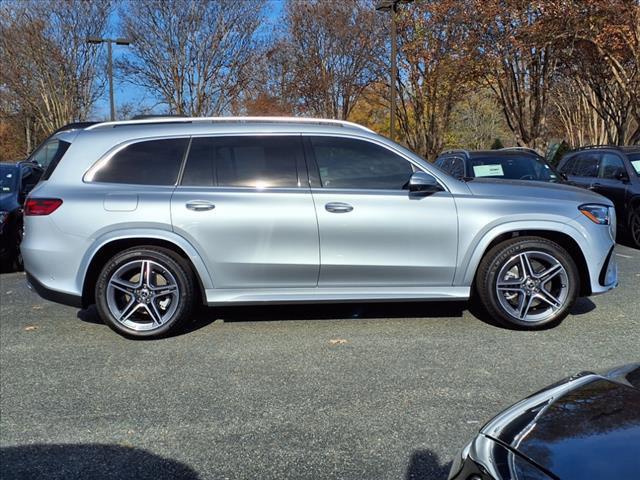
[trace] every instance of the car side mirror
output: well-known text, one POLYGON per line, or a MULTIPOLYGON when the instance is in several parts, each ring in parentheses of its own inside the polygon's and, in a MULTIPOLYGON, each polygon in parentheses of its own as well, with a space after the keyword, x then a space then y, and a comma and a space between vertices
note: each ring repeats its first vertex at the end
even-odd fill
POLYGON ((410 192, 419 193, 425 193, 425 194, 438 192, 443 190, 442 186, 438 182, 433 176, 427 173, 423 172, 416 172, 411 175, 408 184, 408 188, 410 192))
POLYGON ((616 174, 616 179, 623 182, 628 182, 629 180, 629 178, 626 172, 620 171, 616 174))

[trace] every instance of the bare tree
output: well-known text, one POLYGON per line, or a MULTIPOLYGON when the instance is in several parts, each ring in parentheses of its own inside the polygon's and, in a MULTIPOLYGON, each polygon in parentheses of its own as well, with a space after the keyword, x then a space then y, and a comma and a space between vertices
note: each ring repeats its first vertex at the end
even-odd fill
POLYGON ((125 35, 132 40, 130 54, 118 64, 123 79, 145 87, 167 106, 172 113, 198 116, 223 114, 229 111, 248 82, 247 67, 255 54, 256 44, 256 32, 261 22, 264 0, 137 0, 123 5, 120 11, 125 35))
POLYGON ((291 88, 289 92, 294 98, 298 111, 331 118, 347 119, 365 88, 378 78, 378 67, 384 51, 384 38, 381 19, 377 17, 372 0, 289 0, 286 6, 284 18, 288 34, 282 46, 291 60, 291 88))
POLYGON ((581 79, 567 78, 557 82, 552 96, 553 116, 562 130, 561 135, 574 147, 586 145, 606 144, 608 136, 608 126, 606 122, 592 106, 598 101, 595 94, 581 79))
POLYGON ((592 104, 605 121, 613 123, 616 131, 608 140, 617 143, 640 143, 640 2, 636 0, 592 0, 588 2, 574 0, 568 4, 564 2, 551 2, 554 18, 559 18, 565 31, 571 32, 581 56, 586 56, 594 68, 587 68, 585 81, 596 96, 597 101, 592 104))
POLYGON ((447 132, 446 144, 455 148, 488 149, 496 139, 507 140, 508 145, 513 143, 513 136, 506 123, 493 94, 490 90, 485 88, 472 91, 456 104, 452 113, 451 127, 447 132))
POLYGON ((101 86, 97 80, 101 57, 100 51, 85 42, 88 36, 101 36, 105 31, 111 6, 110 0, 96 0, 89 2, 82 0, 67 0, 63 2, 52 0, 25 0, 18 2, 4 2, 0 8, 0 80, 5 94, 13 98, 13 104, 20 115, 27 119, 34 118, 38 128, 44 135, 69 122, 84 119, 90 114, 101 91, 101 86))
POLYGON ((399 67, 396 82, 400 98, 397 115, 400 128, 406 143, 413 149, 433 160, 442 149, 454 106, 458 100, 464 96, 469 85, 472 60, 466 55, 463 43, 466 33, 466 27, 462 21, 465 10, 465 2, 453 0, 440 1, 432 0, 417 3, 409 8, 405 8, 399 19, 399 67))
POLYGON ((546 17, 545 1, 533 2, 518 0, 507 2, 500 0, 475 0, 475 7, 468 11, 472 35, 469 40, 476 45, 477 52, 483 59, 486 67, 483 72, 489 85, 493 90, 503 110, 508 126, 513 132, 519 145, 543 150, 546 136, 549 95, 554 83, 559 56, 562 52, 556 41, 556 35, 550 24, 545 23, 546 17))

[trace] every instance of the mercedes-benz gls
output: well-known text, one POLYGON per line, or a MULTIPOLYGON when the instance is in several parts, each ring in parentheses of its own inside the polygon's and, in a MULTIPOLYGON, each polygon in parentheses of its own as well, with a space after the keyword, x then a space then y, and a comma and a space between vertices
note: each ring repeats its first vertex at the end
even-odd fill
POLYGON ((616 221, 612 201, 594 193, 566 185, 478 178, 466 181, 454 178, 403 147, 358 125, 332 120, 280 118, 173 118, 101 123, 55 134, 56 151, 42 179, 25 204, 25 233, 22 250, 28 281, 44 298, 80 307, 95 303, 102 319, 117 332, 137 338, 164 335, 189 318, 193 304, 221 305, 305 302, 459 300, 476 297, 495 320, 521 328, 538 328, 559 322, 567 315, 577 297, 602 293, 616 286, 617 274, 614 252, 616 221))

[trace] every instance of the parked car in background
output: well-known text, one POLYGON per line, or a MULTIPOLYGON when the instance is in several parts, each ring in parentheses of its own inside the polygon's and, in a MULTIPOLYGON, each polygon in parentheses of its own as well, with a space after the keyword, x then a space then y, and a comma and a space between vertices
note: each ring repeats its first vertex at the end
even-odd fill
POLYGON ((70 132, 76 130, 85 128, 96 123, 97 122, 74 122, 66 125, 56 130, 33 151, 25 161, 35 163, 45 170, 56 156, 61 145, 57 135, 63 132, 70 132))
POLYGON ((435 165, 456 178, 469 179, 482 177, 487 178, 513 180, 530 180, 555 183, 563 183, 563 177, 537 153, 531 149, 514 147, 497 150, 470 151, 466 150, 452 150, 441 153, 435 161, 435 165))
POLYGON ((22 259, 19 248, 21 242, 23 229, 23 203, 28 193, 32 190, 39 180, 43 171, 37 164, 30 162, 20 162, 16 163, 0 163, 0 268, 4 271, 22 268, 22 259))
POLYGON ((475 294, 496 321, 518 328, 543 328, 559 322, 568 314, 577 297, 607 292, 617 285, 614 206, 608 199, 579 188, 540 182, 516 182, 484 178, 465 183, 445 173, 407 149, 359 125, 330 119, 242 118, 176 118, 100 123, 78 131, 58 133, 60 148, 25 205, 25 237, 22 246, 28 282, 45 298, 82 307, 95 303, 102 319, 117 332, 138 338, 164 335, 189 318, 192 306, 202 301, 209 305, 359 301, 464 300, 475 294))
POLYGON ((507 409, 486 424, 475 438, 465 446, 452 462, 449 480, 513 480, 517 479, 540 480, 627 479, 637 478, 640 470, 640 364, 631 364, 600 374, 584 372, 550 386, 507 409))
POLYGON ((625 147, 611 146, 592 146, 582 148, 566 154, 561 161, 558 168, 560 172, 566 175, 572 184, 589 189, 610 199, 615 205, 618 221, 618 225, 629 238, 636 248, 640 248, 640 146, 629 146, 625 147))

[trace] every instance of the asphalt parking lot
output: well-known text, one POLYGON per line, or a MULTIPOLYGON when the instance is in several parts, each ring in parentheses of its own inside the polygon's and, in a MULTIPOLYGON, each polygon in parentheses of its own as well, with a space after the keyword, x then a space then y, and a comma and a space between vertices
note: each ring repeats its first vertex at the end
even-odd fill
POLYGON ((284 479, 445 479, 452 456, 492 415, 535 390, 582 369, 604 369, 640 359, 640 251, 619 245, 620 287, 607 295, 579 300, 571 316, 556 328, 538 332, 509 331, 477 319, 464 304, 437 303, 300 306, 203 310, 186 333, 158 341, 131 341, 120 337, 98 321, 93 311, 82 311, 46 302, 26 288, 23 273, 0 275, 0 461, 2 478, 284 479))

